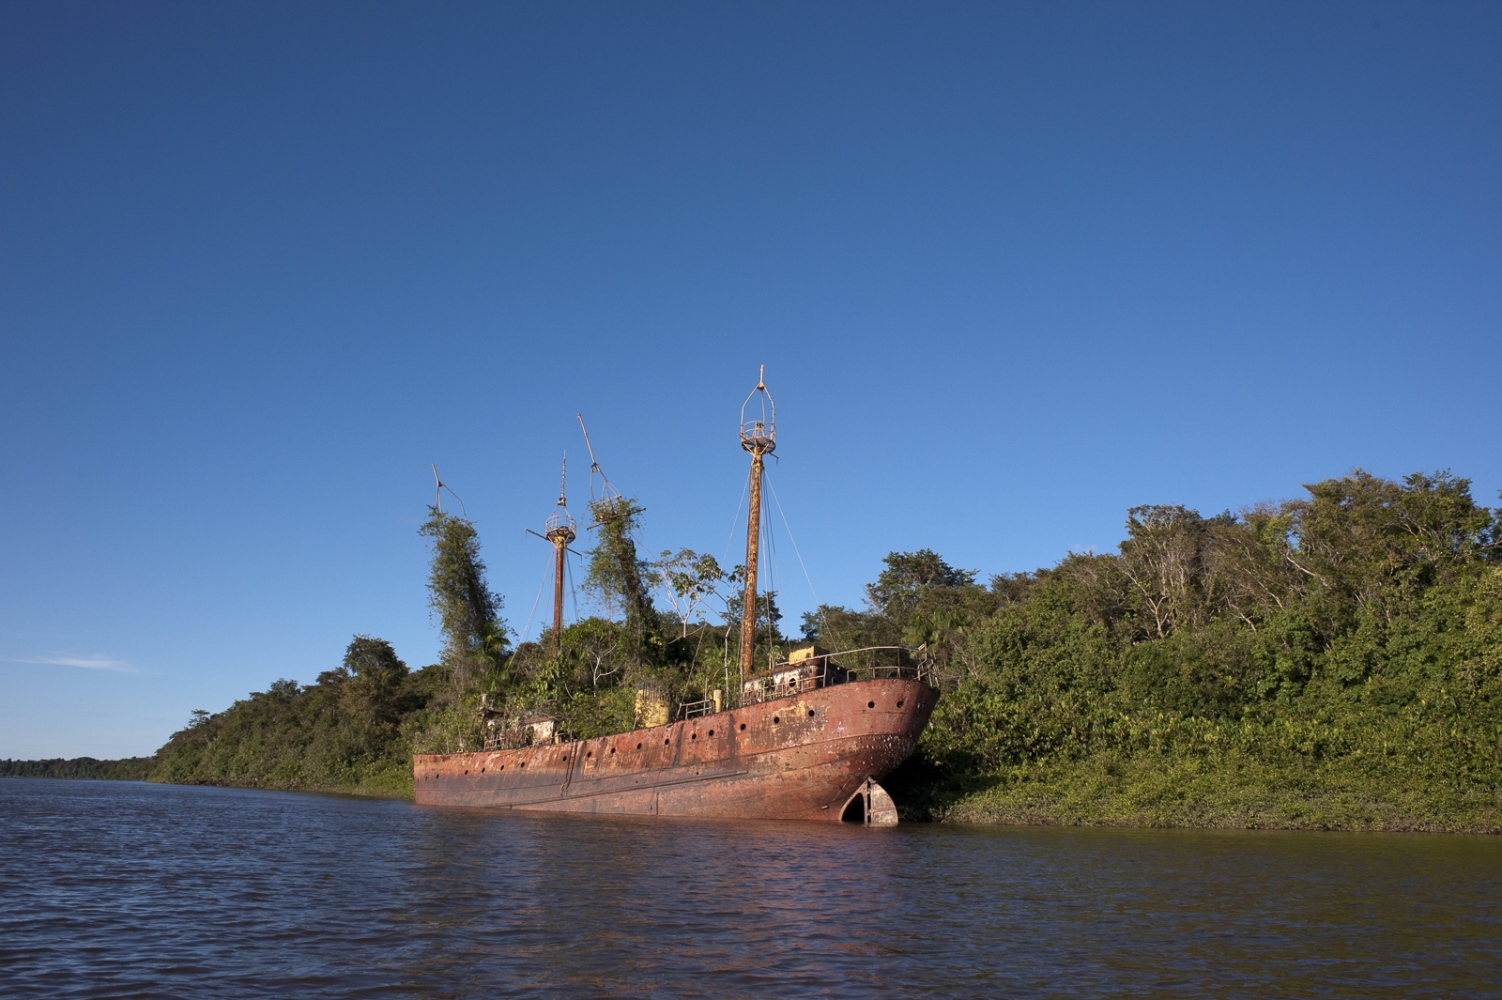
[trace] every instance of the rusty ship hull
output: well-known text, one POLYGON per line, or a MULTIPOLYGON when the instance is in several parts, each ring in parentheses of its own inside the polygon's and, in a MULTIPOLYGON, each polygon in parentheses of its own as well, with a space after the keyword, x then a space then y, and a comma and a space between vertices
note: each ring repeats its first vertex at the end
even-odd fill
POLYGON ((597 738, 507 750, 414 756, 415 797, 418 805, 537 810, 618 815, 839 821, 859 809, 882 810, 895 822, 895 812, 886 793, 874 784, 910 755, 938 699, 938 691, 919 679, 885 678, 832 685, 679 722, 597 738))

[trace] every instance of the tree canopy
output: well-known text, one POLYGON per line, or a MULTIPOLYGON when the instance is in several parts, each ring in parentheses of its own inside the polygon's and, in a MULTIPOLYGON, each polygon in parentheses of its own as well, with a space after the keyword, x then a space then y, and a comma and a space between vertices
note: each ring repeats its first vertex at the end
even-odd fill
MULTIPOLYGON (((802 616, 803 637, 835 650, 887 644, 925 645, 939 668, 943 696, 914 758, 887 782, 911 814, 993 820, 1502 831, 1502 558, 1497 513, 1474 501, 1468 481, 1443 471, 1390 480, 1361 471, 1307 485, 1303 497, 1207 516, 1179 504, 1140 505, 1127 511, 1123 541, 1114 553, 1069 553, 1052 567, 992 575, 986 584, 930 549, 888 554, 858 609, 826 604, 802 616)), ((720 689, 734 703, 738 573, 684 548, 644 562, 631 541, 629 516, 602 533, 591 555, 591 579, 623 617, 594 616, 566 625, 557 654, 549 640, 509 647, 471 523, 433 511, 422 533, 432 540, 431 603, 445 637, 443 664, 411 672, 384 640, 355 635, 340 663, 307 686, 284 679, 218 713, 199 713, 157 756, 157 779, 303 787, 410 789, 410 752, 474 748, 484 739, 477 707, 482 694, 509 712, 548 712, 573 736, 595 736, 632 727, 637 689, 682 704, 720 689)), ((758 657, 787 646, 770 593, 758 609, 758 657)))

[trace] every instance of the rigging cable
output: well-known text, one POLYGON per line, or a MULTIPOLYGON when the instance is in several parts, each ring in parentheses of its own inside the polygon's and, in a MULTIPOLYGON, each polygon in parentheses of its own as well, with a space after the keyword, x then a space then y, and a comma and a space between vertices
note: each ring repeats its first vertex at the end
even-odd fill
POLYGON ((817 609, 819 603, 815 589, 794 538, 789 524, 776 493, 768 476, 767 484, 772 493, 775 503, 784 522, 785 527, 789 534, 789 538, 804 574, 817 609))
POLYGON ((722 556, 722 564, 728 560, 728 553, 733 543, 739 520, 740 509, 744 505, 749 487, 750 476, 749 472, 743 484, 743 490, 734 515, 732 521, 726 547, 722 556))
POLYGON ((768 640, 769 646, 775 645, 777 627, 772 616, 772 599, 779 589, 780 576, 773 532, 773 523, 770 517, 770 509, 763 507, 763 531, 766 574, 766 611, 768 619, 768 640))
POLYGON ((461 498, 447 484, 443 483, 436 470, 436 463, 431 465, 435 480, 435 506, 439 513, 442 513, 441 496, 443 490, 447 490, 460 504, 462 516, 467 521, 467 510, 461 498))
POLYGON ((568 584, 570 601, 573 607, 573 613, 576 623, 580 620, 574 583, 572 577, 571 561, 566 553, 565 558, 565 573, 568 584))
POLYGON ((541 595, 546 586, 552 570, 552 557, 550 553, 549 560, 549 565, 546 569, 526 625, 522 632, 518 643, 526 641, 526 636, 529 634, 531 625, 534 619, 541 595))

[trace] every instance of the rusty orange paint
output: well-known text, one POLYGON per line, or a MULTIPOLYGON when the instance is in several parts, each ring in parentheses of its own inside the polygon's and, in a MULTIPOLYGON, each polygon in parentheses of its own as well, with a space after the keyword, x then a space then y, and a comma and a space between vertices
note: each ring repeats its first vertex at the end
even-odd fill
POLYGON ((840 684, 676 723, 587 740, 498 751, 414 756, 416 800, 419 805, 504 808, 609 814, 840 821, 842 811, 868 780, 880 779, 910 755, 938 699, 937 690, 916 679, 881 679, 840 684))

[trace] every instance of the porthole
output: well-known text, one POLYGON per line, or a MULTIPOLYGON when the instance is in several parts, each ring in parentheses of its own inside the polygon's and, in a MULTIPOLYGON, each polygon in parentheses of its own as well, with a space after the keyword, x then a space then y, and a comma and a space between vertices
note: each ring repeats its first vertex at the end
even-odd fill
POLYGON ((668 738, 664 738, 664 745, 670 745, 672 739, 668 738))
POLYGON ((900 709, 904 704, 904 700, 898 700, 896 703, 896 707, 900 709))
POLYGON ((486 772, 486 768, 484 767, 481 768, 481 773, 485 773, 486 772))
POLYGON ((590 751, 586 753, 586 758, 592 758, 593 754, 592 751, 590 751))
POLYGON ((874 701, 870 701, 869 703, 868 701, 868 709, 874 709, 875 707, 875 703, 874 701))
POLYGON ((780 716, 774 716, 773 721, 773 725, 780 724, 780 716))
POLYGON ((698 735, 697 733, 693 733, 692 735, 691 733, 691 740, 697 740, 698 735))
POLYGON ((635 745, 637 750, 641 750, 643 746, 643 744, 639 742, 635 745))
POLYGON ((815 710, 809 709, 807 715, 811 718, 815 717, 815 710))
POLYGON ((521 762, 519 766, 524 769, 526 765, 526 762, 521 762))
POLYGON ((617 752, 615 747, 611 747, 609 751, 610 754, 613 755, 617 752))
POLYGON ((712 729, 708 731, 708 735, 709 737, 713 737, 715 735, 715 731, 712 729))
POLYGON ((747 727, 746 723, 742 723, 738 726, 741 731, 745 731, 747 727))
POLYGON ((497 769, 503 771, 504 771, 505 767, 504 763, 497 769))

